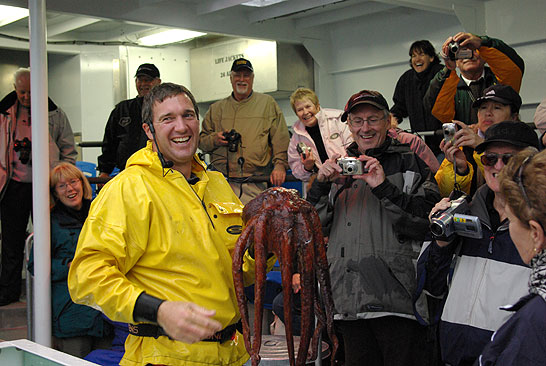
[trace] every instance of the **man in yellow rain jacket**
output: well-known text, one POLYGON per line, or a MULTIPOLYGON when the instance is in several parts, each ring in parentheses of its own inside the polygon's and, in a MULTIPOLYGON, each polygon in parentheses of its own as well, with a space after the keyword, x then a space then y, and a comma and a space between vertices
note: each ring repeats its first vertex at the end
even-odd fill
MULTIPOLYGON (((87 220, 82 230, 75 257, 70 267, 68 283, 73 301, 101 309, 110 319, 131 323, 121 365, 242 365, 248 358, 241 335, 235 329, 240 318, 232 276, 232 253, 241 228, 242 205, 220 173, 208 171, 195 154, 199 138, 198 108, 190 91, 179 85, 166 83, 155 87, 145 99, 143 107, 143 128, 151 141, 129 159, 125 170, 105 186, 93 203, 87 220)), ((246 252, 244 269, 247 283, 253 280, 253 260, 246 252)))

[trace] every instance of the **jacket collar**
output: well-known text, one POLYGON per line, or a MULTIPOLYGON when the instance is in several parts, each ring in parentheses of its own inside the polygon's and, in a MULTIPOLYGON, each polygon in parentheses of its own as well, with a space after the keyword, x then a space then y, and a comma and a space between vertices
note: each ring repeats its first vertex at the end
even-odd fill
MULTIPOLYGON (((9 114, 8 110, 17 103, 17 95, 15 91, 13 91, 6 95, 0 102, 0 113, 7 115, 9 114)), ((48 110, 49 112, 54 111, 58 108, 54 102, 49 98, 48 99, 48 110)))

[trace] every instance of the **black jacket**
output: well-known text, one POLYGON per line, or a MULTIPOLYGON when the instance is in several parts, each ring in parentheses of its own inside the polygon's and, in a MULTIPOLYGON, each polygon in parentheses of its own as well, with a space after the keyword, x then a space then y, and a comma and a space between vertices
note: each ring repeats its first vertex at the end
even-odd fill
MULTIPOLYGON (((423 103, 423 99, 431 81, 435 74, 442 69, 442 65, 438 62, 431 64, 425 71, 418 73, 412 69, 405 72, 398 80, 393 96, 394 104, 390 111, 399 121, 405 117, 409 117, 411 129, 413 132, 440 130, 442 127, 442 123, 432 116, 430 110, 426 110, 423 103)), ((424 140, 436 156, 440 152, 439 145, 443 136, 427 136, 424 140)))
POLYGON ((121 170, 125 169, 126 162, 131 155, 138 150, 146 146, 147 137, 142 127, 142 111, 143 97, 137 97, 120 102, 111 113, 106 125, 103 141, 102 150, 102 154, 98 158, 98 171, 110 174, 116 166, 121 170))

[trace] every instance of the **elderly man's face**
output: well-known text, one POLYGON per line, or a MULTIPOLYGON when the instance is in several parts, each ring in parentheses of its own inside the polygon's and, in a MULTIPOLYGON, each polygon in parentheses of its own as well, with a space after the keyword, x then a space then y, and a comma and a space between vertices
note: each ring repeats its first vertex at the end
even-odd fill
POLYGON ((22 74, 17 77, 14 85, 18 100, 20 104, 30 109, 31 100, 30 83, 30 74, 22 74))
POLYGON ((162 79, 158 78, 153 78, 149 76, 145 75, 140 75, 135 78, 136 87, 138 94, 139 97, 143 97, 147 95, 153 87, 160 84, 162 79))
POLYGON ((353 136, 354 141, 356 142, 361 153, 365 153, 369 149, 379 147, 385 141, 388 129, 390 128, 390 122, 389 118, 385 118, 385 112, 369 104, 360 104, 353 108, 348 117, 349 128, 353 136))
POLYGON ((481 57, 477 51, 473 51, 473 57, 470 59, 460 59, 456 61, 456 65, 465 77, 470 76, 477 73, 481 74, 484 68, 485 61, 481 57))
POLYGON ((242 100, 247 98, 251 94, 253 87, 254 73, 247 69, 243 69, 239 71, 235 71, 231 72, 230 79, 232 86, 233 91, 237 100, 242 100))

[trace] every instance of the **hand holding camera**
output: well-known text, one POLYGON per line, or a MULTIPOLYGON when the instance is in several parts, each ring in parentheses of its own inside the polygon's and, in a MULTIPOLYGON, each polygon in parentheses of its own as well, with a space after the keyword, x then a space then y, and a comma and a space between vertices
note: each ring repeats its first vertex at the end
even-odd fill
POLYGON ((350 175, 357 179, 363 180, 373 189, 385 181, 385 173, 379 161, 375 158, 366 155, 362 155, 358 158, 354 158, 350 157, 339 159, 338 164, 342 170, 341 174, 346 176, 350 175))
POLYGON ((241 140, 241 136, 236 130, 232 129, 232 130, 228 132, 224 132, 223 135, 224 138, 227 142, 228 150, 231 152, 237 152, 239 144, 240 144, 241 140))
POLYGON ((429 217, 430 223, 430 230, 440 246, 445 246, 457 236, 461 236, 473 238, 480 238, 483 236, 480 219, 476 216, 468 215, 469 211, 469 197, 464 194, 451 202, 446 198, 442 199, 433 209, 429 217))
POLYGON ((24 164, 28 164, 30 160, 31 156, 31 141, 26 137, 21 140, 15 140, 14 145, 14 151, 19 154, 19 158, 21 163, 24 164))
POLYGON ((440 55, 444 60, 446 67, 451 70, 455 70, 457 66, 455 61, 461 59, 470 59, 474 57, 474 51, 481 47, 481 38, 470 33, 459 32, 456 35, 448 37, 442 46, 440 55))

